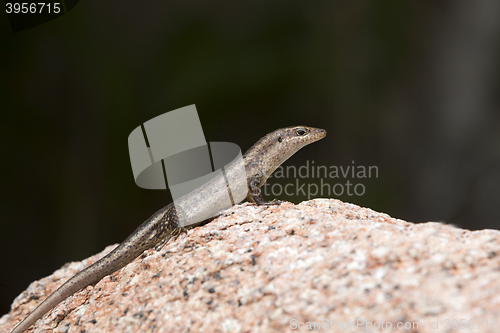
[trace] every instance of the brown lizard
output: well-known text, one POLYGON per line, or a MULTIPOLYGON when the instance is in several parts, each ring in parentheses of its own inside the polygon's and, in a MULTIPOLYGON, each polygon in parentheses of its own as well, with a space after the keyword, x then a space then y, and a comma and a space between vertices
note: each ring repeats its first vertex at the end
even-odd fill
MULTIPOLYGON (((69 296, 89 285, 94 285, 104 277, 114 272, 128 264, 146 250, 165 243, 185 230, 179 223, 181 214, 194 214, 209 209, 215 212, 225 207, 220 207, 221 197, 227 194, 227 189, 223 182, 220 186, 210 181, 182 198, 184 211, 179 212, 173 202, 155 213, 135 230, 129 237, 103 258, 79 272, 67 281, 41 303, 23 320, 10 333, 19 333, 23 332, 50 310, 69 296)), ((296 126, 279 129, 258 140, 243 156, 247 180, 239 181, 230 165, 226 171, 226 177, 240 183, 236 186, 244 186, 248 188, 247 200, 258 205, 273 204, 275 202, 264 202, 260 188, 274 171, 279 166, 301 148, 326 136, 326 130, 302 126, 296 126)), ((187 228, 195 227, 192 225, 187 228)))

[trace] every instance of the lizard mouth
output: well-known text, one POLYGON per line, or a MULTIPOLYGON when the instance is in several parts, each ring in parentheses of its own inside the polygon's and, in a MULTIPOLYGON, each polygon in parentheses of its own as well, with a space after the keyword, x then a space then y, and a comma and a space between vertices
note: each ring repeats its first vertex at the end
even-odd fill
POLYGON ((323 129, 317 128, 311 128, 311 131, 313 135, 311 137, 311 142, 314 142, 319 140, 325 137, 326 137, 327 131, 323 129))

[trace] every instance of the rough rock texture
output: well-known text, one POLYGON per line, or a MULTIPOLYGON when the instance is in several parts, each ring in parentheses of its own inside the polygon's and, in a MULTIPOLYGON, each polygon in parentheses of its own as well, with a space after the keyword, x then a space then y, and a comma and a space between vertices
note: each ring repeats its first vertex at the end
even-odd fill
MULTIPOLYGON (((304 331, 314 327, 327 331, 359 332, 363 331, 450 332, 462 325, 462 332, 500 332, 500 232, 495 230, 469 231, 437 223, 411 224, 368 209, 330 199, 316 199, 296 205, 284 203, 280 206, 257 206, 246 204, 235 206, 207 225, 193 229, 159 251, 149 250, 129 265, 69 298, 35 324, 35 333, 56 327, 55 332, 267 332, 304 331)), ((11 312, 0 319, 0 332, 6 332, 64 281, 111 250, 111 245, 101 253, 81 262, 67 264, 52 275, 34 283, 14 301, 11 312)))

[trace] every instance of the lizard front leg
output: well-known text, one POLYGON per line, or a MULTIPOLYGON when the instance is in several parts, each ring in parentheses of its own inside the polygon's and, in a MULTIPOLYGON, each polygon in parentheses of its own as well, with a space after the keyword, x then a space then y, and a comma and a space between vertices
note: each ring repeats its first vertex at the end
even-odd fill
POLYGON ((247 200, 255 203, 258 205, 277 205, 281 204, 281 201, 277 199, 273 199, 273 200, 269 202, 265 202, 263 199, 261 189, 258 185, 260 183, 260 179, 257 178, 257 177, 253 177, 249 183, 249 193, 247 197, 247 200))

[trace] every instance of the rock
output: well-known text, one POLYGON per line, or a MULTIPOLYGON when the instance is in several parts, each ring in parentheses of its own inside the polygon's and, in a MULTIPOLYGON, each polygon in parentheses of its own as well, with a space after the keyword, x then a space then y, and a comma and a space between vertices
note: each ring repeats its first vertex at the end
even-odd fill
MULTIPOLYGON (((313 327, 348 332, 372 331, 445 332, 462 327, 462 331, 498 332, 500 323, 500 232, 496 230, 470 231, 435 222, 415 224, 392 218, 385 214, 332 199, 316 199, 296 205, 286 202, 279 206, 256 206, 247 203, 233 207, 208 224, 189 231, 159 250, 151 249, 122 269, 68 298, 37 322, 35 333, 56 327, 55 332, 281 332, 313 327)), ((67 264, 50 276, 33 283, 14 300, 11 312, 0 319, 0 332, 7 332, 42 300, 67 279, 111 250, 111 246, 100 253, 81 262, 67 264)))

